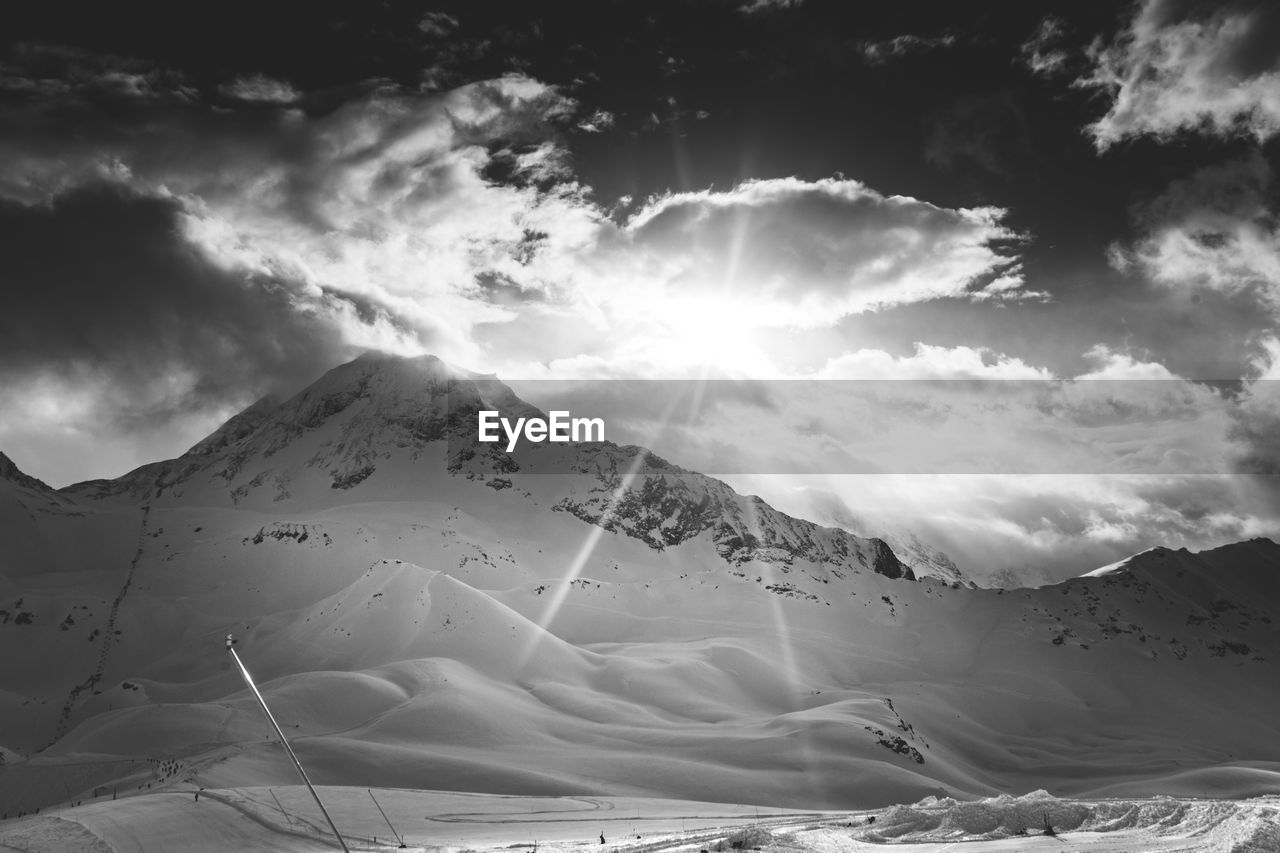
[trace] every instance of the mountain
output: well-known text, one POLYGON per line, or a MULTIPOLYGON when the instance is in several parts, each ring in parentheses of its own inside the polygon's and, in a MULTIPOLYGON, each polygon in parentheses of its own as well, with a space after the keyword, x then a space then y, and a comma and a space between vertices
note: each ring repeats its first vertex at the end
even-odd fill
POLYGON ((546 502, 589 523, 639 539, 659 551, 709 532, 723 558, 736 565, 756 560, 784 566, 806 560, 840 573, 870 568, 889 577, 915 579, 884 542, 785 516, 758 498, 741 496, 720 481, 675 466, 641 448, 604 442, 571 447, 530 444, 519 454, 505 454, 495 445, 476 442, 478 411, 496 410, 509 419, 547 416, 518 398, 496 378, 457 370, 430 356, 408 359, 370 354, 335 369, 297 395, 279 404, 260 400, 177 459, 144 466, 116 480, 74 484, 66 493, 96 499, 121 499, 152 504, 310 507, 429 494, 442 467, 450 474, 485 483, 497 491, 509 488, 511 475, 523 470, 537 475, 515 494, 533 503, 546 502))
POLYGON ((924 541, 918 534, 901 524, 884 517, 870 517, 865 514, 855 514, 839 496, 829 491, 809 488, 799 490, 803 507, 800 514, 859 535, 870 535, 868 531, 875 531, 874 535, 884 541, 917 578, 931 577, 948 584, 972 587, 976 586, 946 553, 924 541))
POLYGON ((0 480, 17 487, 35 493, 52 493, 52 489, 40 480, 25 474, 4 454, 0 452, 0 480))
POLYGON ((1265 605, 1280 598, 1280 561, 1276 557, 1277 544, 1266 538, 1258 538, 1198 553, 1182 548, 1175 550, 1162 547, 1154 547, 1119 562, 1090 572, 1083 577, 1100 579, 1104 586, 1118 585, 1162 597, 1177 597, 1189 603, 1208 603, 1208 614, 1191 614, 1188 618, 1192 625, 1197 618, 1215 619, 1230 611, 1242 616, 1244 622, 1251 618, 1271 625, 1272 615, 1265 605))
POLYGON ((289 784, 293 771, 222 648, 228 632, 317 783, 533 794, 607 794, 818 807, 874 806, 944 794, 963 797, 1045 789, 1056 795, 1180 794, 1242 796, 1280 789, 1280 625, 1280 546, 1262 539, 1197 554, 1159 550, 1131 558, 1120 570, 1037 589, 993 590, 917 582, 884 542, 800 520, 638 448, 608 444, 532 445, 511 455, 473 440, 480 406, 514 417, 538 413, 495 378, 453 370, 437 360, 365 357, 336 369, 291 399, 260 401, 178 458, 54 493, 9 472, 0 481, 0 645, 18 652, 0 656, 0 813, 128 790, 289 784))

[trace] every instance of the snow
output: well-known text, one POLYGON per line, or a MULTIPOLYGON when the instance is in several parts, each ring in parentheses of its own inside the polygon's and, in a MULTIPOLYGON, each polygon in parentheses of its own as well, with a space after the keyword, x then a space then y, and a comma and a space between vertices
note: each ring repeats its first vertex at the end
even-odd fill
MULTIPOLYGON (((1039 790, 1021 797, 999 797, 967 802, 935 797, 885 810, 833 813, 675 800, 583 796, 548 798, 397 789, 320 788, 320 794, 351 850, 387 850, 399 847, 377 807, 383 810, 407 849, 455 852, 522 849, 552 851, 602 850, 608 853, 688 853, 727 850, 741 837, 768 853, 845 853, 889 849, 903 853, 1030 850, 1109 852, 1264 853, 1280 849, 1280 798, 1268 797, 1233 802, 1166 797, 1131 800, 1062 800, 1039 790), (1046 818, 1055 831, 1053 838, 1042 834, 1046 818)), ((196 802, 193 789, 140 795, 117 801, 97 802, 0 824, 0 845, 16 850, 125 852, 179 849, 190 851, 316 851, 336 848, 320 814, 302 786, 207 789, 196 802)))
POLYGON ((1085 577, 1103 577, 1126 570, 1129 566, 1130 562, 1146 554, 1150 554, 1161 549, 1152 548, 1134 554, 1121 560, 1102 566, 1080 576, 1085 577))

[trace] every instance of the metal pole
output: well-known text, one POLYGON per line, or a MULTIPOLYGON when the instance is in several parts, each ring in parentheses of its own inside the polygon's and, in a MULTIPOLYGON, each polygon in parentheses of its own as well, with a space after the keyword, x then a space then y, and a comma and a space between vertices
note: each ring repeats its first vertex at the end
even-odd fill
POLYGON ((267 718, 275 730, 288 754, 338 841, 344 853, 351 853, 337 828, 280 727, 268 707, 247 669, 233 648, 234 640, 233 635, 227 634, 225 647, 235 662, 244 680, 260 704, 267 718))
POLYGON ((367 789, 367 791, 392 832, 398 843, 400 848, 406 848, 407 846, 402 838, 391 823, 385 812, 372 793, 371 789, 367 789))

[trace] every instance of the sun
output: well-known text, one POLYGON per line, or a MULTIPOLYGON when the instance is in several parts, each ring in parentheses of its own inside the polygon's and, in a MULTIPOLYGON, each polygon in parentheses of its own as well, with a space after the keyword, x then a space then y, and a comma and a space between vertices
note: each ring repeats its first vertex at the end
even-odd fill
POLYGON ((692 300, 664 318, 658 343, 672 364, 685 366, 690 374, 705 378, 747 378, 764 379, 775 378, 780 374, 777 365, 761 344, 758 327, 742 311, 727 307, 723 303, 701 304, 699 300, 692 300))

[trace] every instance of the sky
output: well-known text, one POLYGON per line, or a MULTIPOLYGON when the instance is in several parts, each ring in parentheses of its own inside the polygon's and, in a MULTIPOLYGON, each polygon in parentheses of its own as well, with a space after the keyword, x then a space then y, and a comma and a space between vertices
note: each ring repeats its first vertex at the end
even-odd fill
MULTIPOLYGON (((1008 406, 929 402, 961 431, 880 430, 868 447, 895 461, 987 434, 988 463, 885 464, 880 475, 733 481, 810 516, 834 494, 852 509, 907 520, 977 574, 1066 575, 1156 544, 1203 547, 1280 530, 1277 471, 1280 286, 1280 7, 1264 2, 845 3, 814 0, 688 0, 684 2, 318 3, 288 11, 252 4, 7 4, 0 17, 0 452, 56 487, 176 455, 264 393, 294 390, 366 349, 439 356, 454 365, 513 379, 684 379, 839 380, 907 380, 1027 380, 1056 390, 1017 409, 1041 438, 1022 442, 1016 465, 999 462, 1008 406), (1134 449, 1168 445, 1180 455, 1133 464, 1134 449), (1107 409, 1107 441, 1080 434, 1107 409)), ((829 423, 842 404, 810 401, 805 428, 845 447, 854 440, 829 423)), ((755 410, 755 448, 806 445, 755 410)))

